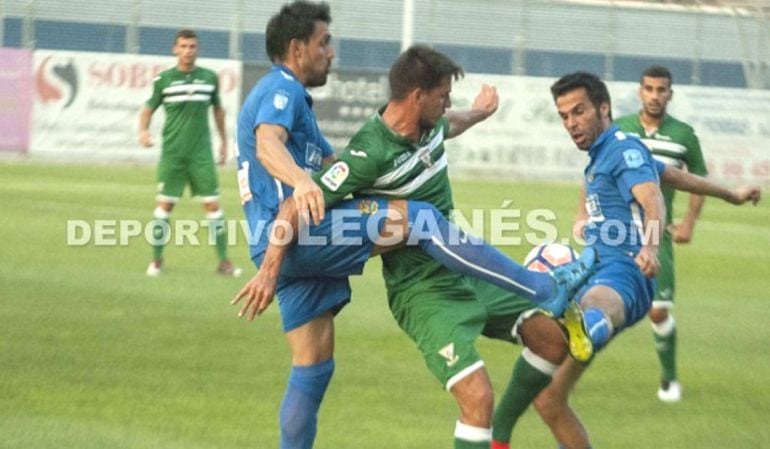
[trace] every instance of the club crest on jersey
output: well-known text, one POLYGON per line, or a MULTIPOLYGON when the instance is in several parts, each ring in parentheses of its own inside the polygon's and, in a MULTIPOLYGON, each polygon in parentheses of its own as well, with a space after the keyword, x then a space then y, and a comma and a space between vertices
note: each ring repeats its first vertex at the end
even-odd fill
POLYGON ((451 367, 455 365, 459 360, 459 356, 454 353, 454 344, 450 343, 442 348, 438 351, 439 355, 440 355, 447 360, 447 367, 451 367))
POLYGON ((426 168, 429 168, 433 166, 433 162, 431 156, 431 152, 429 147, 425 147, 425 148, 420 149, 418 153, 418 156, 420 160, 426 168))
POLYGON ((339 161, 330 167, 326 173, 321 178, 321 182, 332 191, 337 191, 347 178, 350 172, 347 164, 343 161, 339 161))
POLYGON ((378 211, 379 207, 378 203, 376 201, 368 200, 361 200, 358 204, 358 208, 361 213, 370 215, 374 214, 378 211))
POLYGON ((282 90, 275 94, 273 100, 273 104, 276 109, 281 110, 285 109, 288 104, 288 93, 282 90))

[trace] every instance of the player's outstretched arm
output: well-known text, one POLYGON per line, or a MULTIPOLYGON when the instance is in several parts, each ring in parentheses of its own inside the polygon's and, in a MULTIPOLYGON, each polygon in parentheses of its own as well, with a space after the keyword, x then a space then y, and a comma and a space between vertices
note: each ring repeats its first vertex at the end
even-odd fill
POLYGON ((631 191, 636 201, 644 211, 644 221, 643 226, 644 234, 641 249, 635 260, 646 277, 654 277, 660 269, 660 264, 657 257, 660 240, 662 238, 665 227, 665 206, 662 194, 657 183, 658 182, 643 182, 632 187, 631 191))
POLYGON ((474 125, 484 120, 493 114, 497 110, 499 103, 499 99, 497 91, 495 87, 490 85, 484 84, 481 89, 474 102, 471 109, 463 111, 447 111, 445 114, 450 124, 447 138, 452 138, 461 134, 474 125))
POLYGON ((277 281, 280 273, 280 268, 285 255, 289 248, 295 241, 298 233, 299 219, 293 198, 289 198, 282 203, 271 230, 269 243, 264 257, 257 274, 245 284, 231 302, 232 305, 238 304, 241 300, 245 300, 239 312, 238 317, 246 316, 250 321, 263 312, 272 303, 275 293, 277 281))
POLYGON ((756 205, 761 199, 761 187, 754 185, 747 185, 729 189, 707 178, 692 174, 683 170, 672 167, 666 167, 661 176, 662 182, 678 190, 684 191, 696 194, 719 198, 734 205, 741 205, 748 202, 756 205))
POLYGON ((271 175, 294 188, 293 198, 295 199, 298 213, 308 223, 312 217, 314 224, 319 224, 323 219, 325 211, 324 197, 321 190, 314 182, 309 174, 296 164, 285 145, 289 137, 287 130, 280 125, 262 124, 256 129, 257 158, 267 171, 271 175))

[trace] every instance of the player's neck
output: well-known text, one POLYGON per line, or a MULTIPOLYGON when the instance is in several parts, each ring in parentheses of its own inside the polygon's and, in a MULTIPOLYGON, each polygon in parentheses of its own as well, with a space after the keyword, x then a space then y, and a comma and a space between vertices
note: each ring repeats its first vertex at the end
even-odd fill
POLYGON ((642 126, 648 134, 655 132, 659 128, 664 116, 664 113, 657 117, 651 116, 643 110, 639 113, 640 121, 642 126))
POLYGON ((190 64, 186 64, 181 62, 177 64, 177 68, 180 72, 187 73, 194 71, 196 67, 194 63, 190 64))
POLYGON ((387 105, 382 114, 382 119, 385 124, 398 134, 406 138, 415 142, 419 141, 421 133, 419 123, 419 119, 417 115, 417 109, 406 101, 398 102, 391 101, 387 105))

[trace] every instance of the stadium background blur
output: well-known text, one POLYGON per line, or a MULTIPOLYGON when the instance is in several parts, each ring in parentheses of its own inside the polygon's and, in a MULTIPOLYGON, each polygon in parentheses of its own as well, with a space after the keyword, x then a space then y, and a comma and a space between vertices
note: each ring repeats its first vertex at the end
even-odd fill
MULTIPOLYGON (((228 301, 241 284, 207 273, 210 249, 187 244, 170 246, 168 274, 153 281, 143 275, 149 247, 141 237, 122 244, 67 245, 67 220, 146 220, 155 190, 153 165, 159 151, 140 150, 135 141, 139 107, 149 94, 153 73, 174 64, 169 50, 179 27, 195 28, 201 40, 200 65, 216 68, 226 87, 229 133, 242 98, 267 66, 263 28, 283 0, 195 2, 0 0, 0 255, 0 448, 236 448, 277 446, 275 415, 289 363, 275 307, 253 325, 237 321, 228 301)), ((556 76, 583 68, 610 80, 616 116, 637 109, 634 91, 641 69, 653 63, 668 65, 675 77, 672 113, 695 125, 713 176, 730 184, 750 181, 770 185, 770 5, 764 1, 486 1, 331 0, 336 58, 329 85, 314 92, 321 126, 338 149, 387 94, 384 76, 391 61, 410 42, 430 43, 459 61, 470 75, 455 85, 454 105, 468 104, 481 81, 499 85, 503 102, 496 117, 448 147, 458 209, 469 215, 475 209, 508 208, 554 210, 558 227, 565 236, 575 209, 575 184, 585 157, 573 149, 554 112, 547 88, 556 76)), ((685 385, 685 401, 671 408, 655 399, 657 364, 646 325, 640 325, 611 345, 581 384, 574 400, 593 433, 596 447, 649 448, 764 448, 769 446, 770 336, 767 319, 770 254, 770 206, 736 208, 709 199, 692 245, 678 248, 681 375, 685 385)), ((389 316, 377 260, 354 283, 355 299, 339 320, 339 368, 320 418, 318 449, 446 447, 455 414, 450 400, 426 373, 418 355, 389 316)), ((506 345, 485 341, 479 344, 497 387, 507 379, 515 354, 506 345)), ((546 429, 530 411, 514 437, 516 447, 555 447, 546 429)), ((231 218, 241 218, 233 166, 221 170, 223 203, 231 218)), ((242 267, 250 267, 244 235, 238 234, 230 251, 242 267)), ((200 218, 196 204, 183 200, 174 218, 200 218)), ((531 248, 527 244, 503 248, 520 259, 531 248)), ((153 121, 156 137, 164 118, 157 114, 153 121)))

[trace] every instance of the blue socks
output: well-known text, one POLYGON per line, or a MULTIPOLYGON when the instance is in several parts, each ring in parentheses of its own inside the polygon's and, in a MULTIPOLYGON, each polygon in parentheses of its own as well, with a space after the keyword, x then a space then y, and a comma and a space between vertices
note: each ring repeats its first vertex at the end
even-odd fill
POLYGON ((331 379, 334 369, 334 359, 329 360, 313 365, 292 367, 287 388, 280 410, 280 424, 281 434, 280 449, 312 449, 317 427, 317 414, 326 389, 331 379))
POLYGON ((556 287, 553 278, 548 274, 528 270, 482 239, 467 234, 454 224, 450 222, 431 204, 419 201, 408 201, 409 245, 416 245, 444 266, 458 273, 483 279, 504 289, 518 294, 536 302, 543 302, 552 296, 556 287))
POLYGON ((588 308, 583 311, 585 325, 588 331, 589 336, 593 344, 594 350, 595 352, 603 348, 612 336, 613 332, 613 328, 607 316, 598 308, 588 308))

